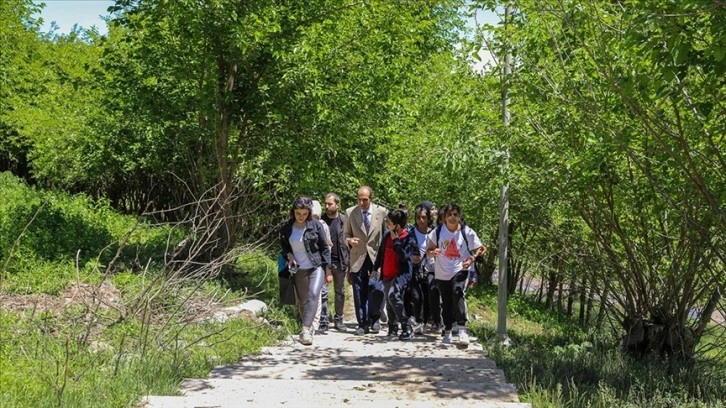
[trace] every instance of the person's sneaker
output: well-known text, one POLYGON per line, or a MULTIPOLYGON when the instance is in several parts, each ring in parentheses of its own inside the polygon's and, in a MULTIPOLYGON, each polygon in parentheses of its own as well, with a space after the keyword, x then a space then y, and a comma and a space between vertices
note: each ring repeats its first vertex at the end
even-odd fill
POLYGON ((445 344, 452 344, 452 335, 451 331, 445 331, 442 341, 445 344))
POLYGON ((327 324, 320 324, 318 331, 322 334, 327 334, 329 328, 327 324))
POLYGON ((355 332, 356 335, 361 336, 365 334, 366 334, 366 332, 365 328, 361 327, 358 327, 355 332))
POLYGON ((466 328, 460 328, 459 330, 458 339, 458 343, 461 345, 469 346, 470 341, 466 328))
POLYGON ((427 325, 427 329, 426 331, 430 333, 437 333, 442 332, 442 328, 440 324, 436 323, 430 323, 427 325))
POLYGON ((414 333, 413 332, 409 326, 405 326, 399 338, 399 340, 403 341, 407 341, 412 339, 414 337, 414 333))
POLYGON ((375 334, 379 333, 381 328, 381 323, 378 321, 376 321, 370 328, 370 333, 375 334))
POLYGON ((347 328, 344 324, 343 319, 341 316, 340 318, 336 317, 334 320, 334 326, 337 331, 342 332, 347 332, 347 328))
POLYGON ((312 345, 313 343, 313 336, 310 330, 304 329, 301 333, 299 337, 299 340, 301 344, 306 345, 312 345))
POLYGON ((413 333, 418 334, 423 334, 424 330, 423 329, 423 324, 421 323, 417 323, 415 318, 414 317, 410 317, 408 321, 410 326, 411 326, 413 333))

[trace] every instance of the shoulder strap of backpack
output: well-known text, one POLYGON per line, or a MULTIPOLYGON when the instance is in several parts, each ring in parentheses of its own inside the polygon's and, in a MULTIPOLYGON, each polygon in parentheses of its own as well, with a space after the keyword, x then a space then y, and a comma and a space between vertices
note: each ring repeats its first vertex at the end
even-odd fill
POLYGON ((464 239, 467 250, 470 253, 468 254, 472 254, 466 233, 466 228, 469 228, 465 225, 462 225, 461 232, 464 239))
MULTIPOLYGON (((472 254, 466 233, 466 228, 469 228, 465 225, 462 225, 461 229, 461 233, 464 239, 467 250, 470 254, 472 254)), ((436 227, 435 238, 436 236, 436 247, 439 247, 439 239, 441 230, 443 226, 443 224, 441 224, 436 227)))

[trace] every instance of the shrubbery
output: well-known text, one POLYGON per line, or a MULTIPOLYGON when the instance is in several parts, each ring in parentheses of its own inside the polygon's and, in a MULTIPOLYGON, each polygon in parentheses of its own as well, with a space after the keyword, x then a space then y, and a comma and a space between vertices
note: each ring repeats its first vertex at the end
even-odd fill
POLYGON ((180 233, 169 227, 151 227, 130 216, 119 215, 112 210, 107 201, 93 199, 84 195, 70 196, 66 194, 38 190, 27 185, 9 173, 0 173, 0 226, 0 274, 21 274, 36 270, 36 276, 26 277, 28 281, 48 280, 48 284, 28 285, 27 290, 17 286, 10 290, 27 292, 35 289, 45 293, 57 292, 57 287, 77 272, 103 270, 122 248, 120 261, 132 267, 145 265, 148 260, 161 260, 167 245, 174 245, 180 238, 180 233))
POLYGON ((195 235, 177 225, 152 225, 136 217, 116 214, 106 201, 97 201, 85 196, 73 196, 31 188, 8 173, 0 174, 0 294, 31 294, 35 296, 13 296, 13 309, 0 308, 0 400, 4 407, 36 406, 111 407, 136 405, 140 396, 147 394, 174 394, 182 377, 205 376, 214 365, 228 363, 275 341, 282 335, 297 328, 285 309, 271 308, 264 317, 276 325, 262 325, 253 320, 233 319, 223 322, 210 318, 216 307, 253 296, 269 302, 276 296, 277 274, 275 262, 263 252, 240 247, 232 254, 211 264, 174 260, 181 263, 165 264, 184 234, 195 235), (55 296, 39 296, 35 294, 60 295, 71 292, 71 299, 55 296), (112 261, 114 266, 110 275, 104 273, 112 261), (50 300, 49 304, 39 305, 38 299, 50 300), (237 253, 241 253, 234 264, 229 264, 237 253), (223 279, 214 279, 221 270, 223 279))
MULTIPOLYGON (((726 394, 726 374, 723 362, 696 361, 692 366, 681 366, 652 359, 637 360, 619 351, 619 341, 612 332, 605 329, 585 329, 564 314, 544 310, 542 304, 520 295, 508 297, 508 335, 516 346, 510 348, 495 346, 489 347, 489 355, 506 374, 508 380, 516 385, 523 400, 531 403, 535 407, 690 407, 723 407, 726 394)), ((477 289, 471 292, 469 304, 471 314, 489 314, 488 318, 472 321, 469 327, 475 335, 487 343, 496 336, 497 293, 494 289, 477 289)))

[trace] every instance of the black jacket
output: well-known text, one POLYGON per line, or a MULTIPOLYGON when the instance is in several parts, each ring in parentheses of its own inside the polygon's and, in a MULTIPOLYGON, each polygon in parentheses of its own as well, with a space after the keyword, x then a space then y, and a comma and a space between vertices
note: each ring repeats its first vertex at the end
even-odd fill
MULTIPOLYGON (((327 243, 327 238, 323 227, 318 220, 308 220, 303 235, 303 241, 308 256, 314 267, 320 267, 327 268, 330 264, 330 248, 327 243)), ((281 230, 280 238, 281 250, 287 260, 287 254, 292 253, 292 248, 289 242, 292 230, 294 219, 291 219, 284 224, 281 230)))
POLYGON ((346 270, 349 263, 349 249, 345 240, 344 227, 346 216, 345 214, 339 212, 338 217, 330 219, 327 214, 323 214, 321 218, 327 223, 330 228, 332 245, 331 252, 331 265, 340 270, 346 270), (337 236, 333 236, 333 232, 337 230, 337 236))

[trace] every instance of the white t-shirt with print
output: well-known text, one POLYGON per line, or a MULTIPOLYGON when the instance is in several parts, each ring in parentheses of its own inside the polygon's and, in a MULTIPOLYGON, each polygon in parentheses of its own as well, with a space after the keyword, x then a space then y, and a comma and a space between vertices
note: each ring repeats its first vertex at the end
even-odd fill
MULTIPOLYGON (((461 227, 458 231, 452 232, 444 225, 441 229, 438 239, 438 246, 441 250, 441 253, 435 257, 435 278, 441 280, 451 280, 457 273, 463 269, 462 263, 473 255, 468 251, 466 242, 468 242, 468 248, 472 251, 476 251, 482 244, 474 230, 469 227, 461 227)), ((436 246, 437 239, 436 234, 436 228, 427 235, 427 247, 431 245, 436 246)))

